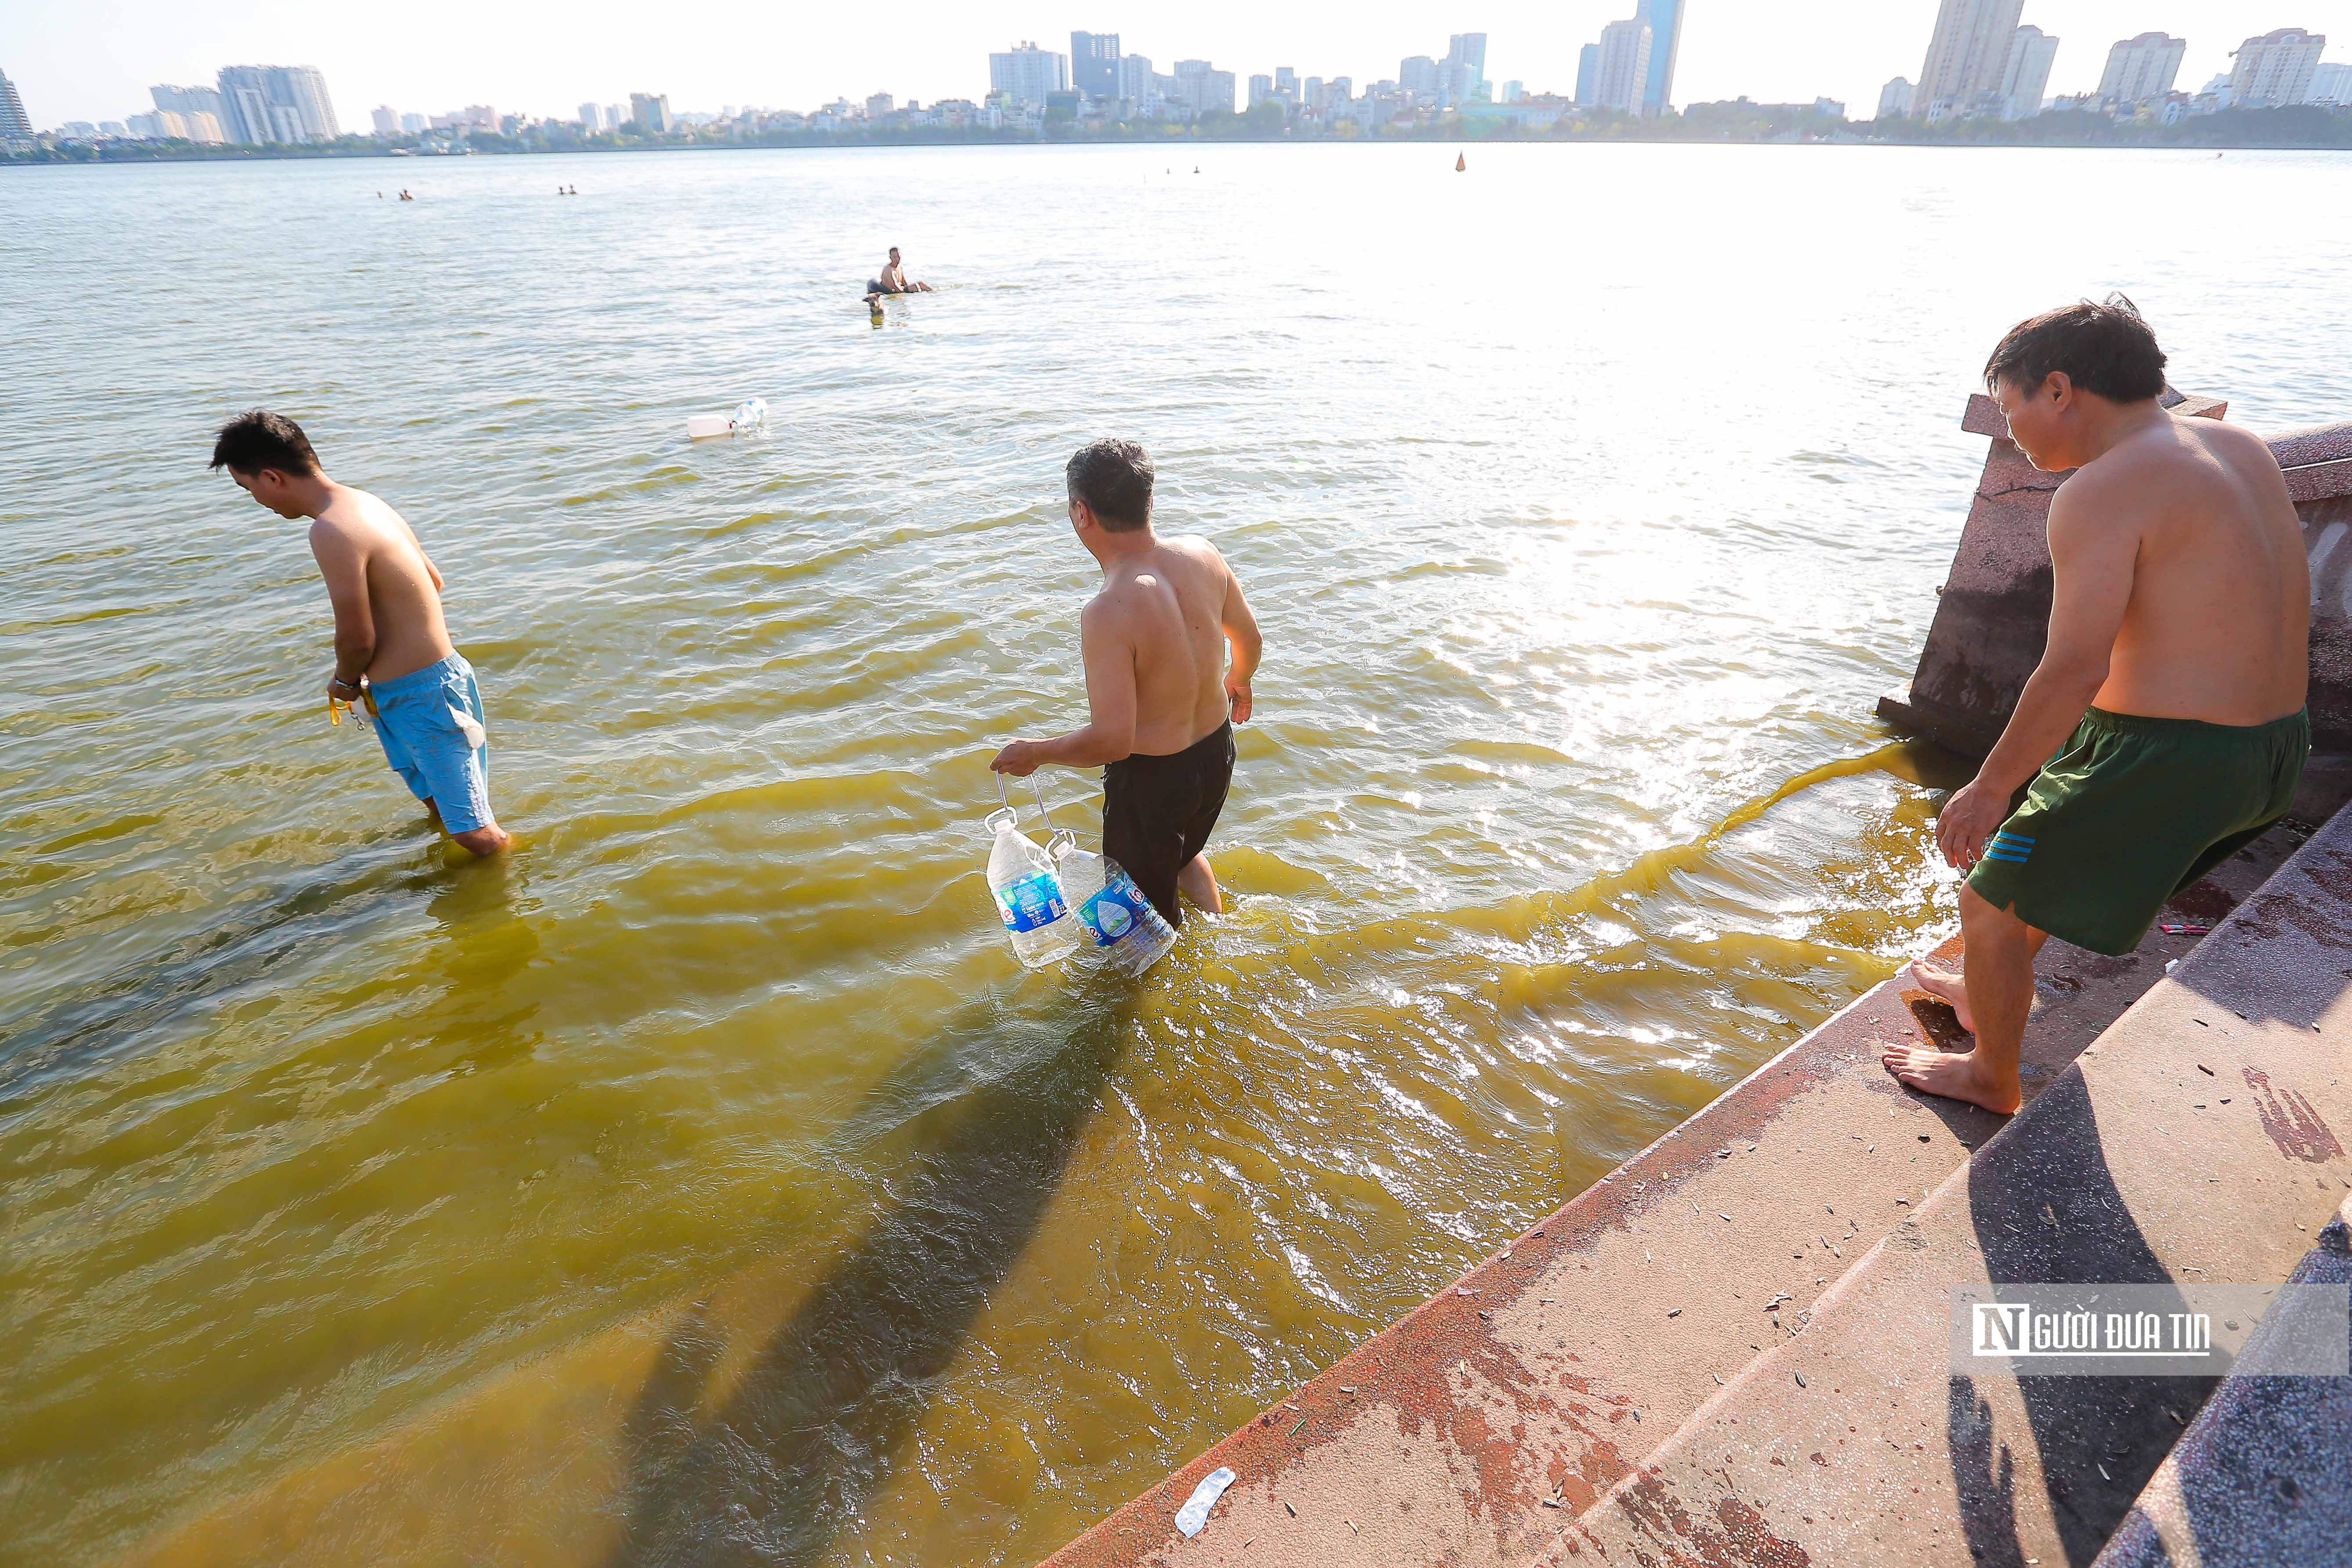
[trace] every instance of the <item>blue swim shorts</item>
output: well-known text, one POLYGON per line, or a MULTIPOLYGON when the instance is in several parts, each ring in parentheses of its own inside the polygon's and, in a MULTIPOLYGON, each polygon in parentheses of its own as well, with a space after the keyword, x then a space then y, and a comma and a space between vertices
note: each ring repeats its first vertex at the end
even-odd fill
POLYGON ((473 667, 455 651, 443 660, 388 681, 369 684, 375 703, 374 728, 391 766, 420 801, 432 801, 449 832, 465 833, 493 824, 487 785, 488 752, 484 730, 484 710, 473 667))

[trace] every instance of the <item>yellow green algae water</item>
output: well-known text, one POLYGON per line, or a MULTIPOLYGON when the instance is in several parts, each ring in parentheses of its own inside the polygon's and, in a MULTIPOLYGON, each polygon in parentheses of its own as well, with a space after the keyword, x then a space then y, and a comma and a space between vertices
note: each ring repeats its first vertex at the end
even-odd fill
MULTIPOLYGON (((1957 420, 1992 338, 2032 309, 2116 286, 2135 292, 2174 353, 2174 378, 2267 429, 2345 415, 2352 162, 2342 155, 1744 148, 1478 148, 1342 147, 885 151, 25 170, 0 174, 0 342, 14 398, 0 457, 0 1563, 100 1563, 150 1546, 235 1561, 1019 1564, 1043 1555, 1722 1091, 1948 924, 1927 826, 1951 764, 1893 742, 1870 702, 1909 672, 1982 455, 1957 420), (1268 650, 1215 858, 1234 900, 1140 985, 1013 964, 980 880, 993 746, 1079 721, 1074 615, 1092 578, 1062 519, 1061 460, 1101 432, 1136 435, 1160 459, 1161 524, 1213 536, 1252 593, 1268 650), (325 723, 328 616, 301 536, 202 469, 210 425, 251 404, 302 418, 336 474, 400 505, 448 574, 450 620, 488 699, 495 805, 521 844, 503 865, 445 850, 359 731, 325 723), (856 292, 892 243, 940 290, 868 321, 856 292), (760 395, 768 435, 688 447, 683 419, 760 395)), ((1061 819, 1093 832, 1092 781, 1046 774, 1061 819)))

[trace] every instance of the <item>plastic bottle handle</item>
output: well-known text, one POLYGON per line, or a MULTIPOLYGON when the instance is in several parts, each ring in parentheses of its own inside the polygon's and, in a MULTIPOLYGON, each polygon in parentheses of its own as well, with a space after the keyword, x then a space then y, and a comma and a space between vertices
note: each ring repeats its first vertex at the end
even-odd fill
MULTIPOLYGON (((1043 798, 1042 789, 1034 773, 1030 779, 1042 820, 1050 836, 1066 831, 1055 828, 1043 798)), ((1005 810, 1013 811, 1017 825, 1017 808, 1011 808, 1003 773, 993 774, 999 790, 1001 806, 1005 810)))

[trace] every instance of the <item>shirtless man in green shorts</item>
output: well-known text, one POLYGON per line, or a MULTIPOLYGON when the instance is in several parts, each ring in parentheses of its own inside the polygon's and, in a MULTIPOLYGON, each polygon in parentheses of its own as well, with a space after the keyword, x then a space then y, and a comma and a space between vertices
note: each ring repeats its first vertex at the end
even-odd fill
POLYGON ((2047 523, 2054 577, 2047 650, 1980 773, 1945 805, 1937 832, 1947 860, 1970 873, 1961 893, 1964 973, 1914 964, 1916 983, 1950 1003, 1977 1042, 1966 1054, 1889 1046, 1882 1061, 1905 1084, 2007 1114, 2021 1104, 2019 1054, 2033 993, 2033 957, 2049 934, 2109 956, 2133 952, 2165 901, 2262 833, 2289 808, 2311 745, 2307 712, 2309 578, 2302 530, 2276 461, 2259 437, 2218 420, 2175 417, 2159 405, 2165 357, 2138 311, 2121 298, 2057 309, 2015 326, 1994 352, 1985 372, 2016 442, 2038 469, 2074 472, 2054 494, 2047 523))
POLYGON ((1236 754, 1233 726, 1252 717, 1252 679, 1263 652, 1260 633, 1234 574, 1208 539, 1160 535, 1151 526, 1154 465, 1135 442, 1103 438, 1077 451, 1066 466, 1070 521, 1078 539, 1102 567, 1103 587, 1079 616, 1090 718, 1086 727, 1052 740, 1013 740, 991 763, 994 771, 1020 778, 1044 764, 1105 768, 1103 855, 1121 867, 1172 927, 1183 923, 1178 891, 1207 913, 1223 913, 1222 896, 1204 849, 1229 791, 1236 754))

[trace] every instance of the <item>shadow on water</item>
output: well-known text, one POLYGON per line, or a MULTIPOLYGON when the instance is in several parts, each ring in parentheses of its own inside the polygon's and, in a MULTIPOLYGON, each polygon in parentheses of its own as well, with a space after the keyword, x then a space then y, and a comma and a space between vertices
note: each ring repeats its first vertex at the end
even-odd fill
POLYGON ((446 898, 468 881, 505 876, 499 865, 448 864, 437 844, 418 859, 413 837, 403 833, 301 872, 247 903, 241 918, 201 931, 158 954, 121 968, 89 987, 57 1001, 0 1035, 0 1099, 59 1073, 85 1070, 120 1052, 175 1015, 270 975, 284 964, 383 919, 391 906, 446 898))
POLYGON ((834 1143, 837 1152, 898 1128, 909 1146, 875 1185, 888 1202, 830 1263, 715 1404, 709 1394, 721 1363, 738 1363, 702 1304, 671 1334, 624 1429, 623 1535, 604 1568, 681 1568, 739 1563, 813 1564, 886 1477, 893 1452, 926 1407, 993 1289, 1026 1251, 1132 1031, 1139 996, 1132 984, 1100 972, 1060 989, 1026 1016, 992 999, 977 1004, 875 1089, 834 1143))

